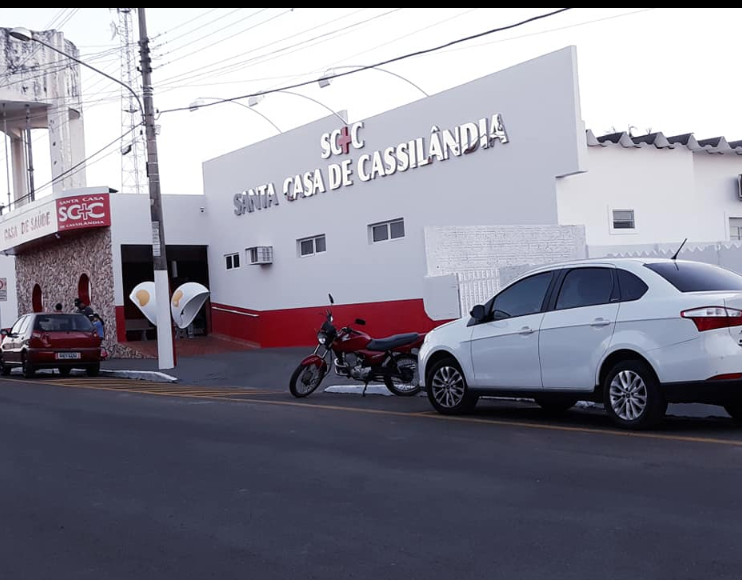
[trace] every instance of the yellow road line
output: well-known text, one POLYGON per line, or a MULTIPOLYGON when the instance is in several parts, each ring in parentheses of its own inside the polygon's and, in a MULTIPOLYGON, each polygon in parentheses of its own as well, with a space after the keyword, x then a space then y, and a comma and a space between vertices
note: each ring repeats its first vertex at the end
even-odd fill
MULTIPOLYGON (((116 389, 117 392, 200 399, 212 399, 216 401, 227 401, 256 404, 285 406, 378 415, 421 418, 445 421, 505 426, 552 431, 595 434, 645 439, 713 444, 742 447, 742 440, 726 439, 680 435, 670 435, 658 433, 609 429, 596 429, 585 427, 546 424, 498 419, 487 419, 469 416, 452 416, 440 414, 434 411, 416 412, 410 413, 406 412, 322 404, 305 403, 297 401, 281 401, 261 399, 239 398, 228 396, 219 396, 215 397, 178 392, 163 392, 133 389, 116 389)), ((91 385, 61 385, 50 382, 13 380, 14 382, 58 386, 66 386, 94 390, 110 390, 103 387, 91 385)), ((256 393, 246 392, 245 395, 252 395, 256 393)))

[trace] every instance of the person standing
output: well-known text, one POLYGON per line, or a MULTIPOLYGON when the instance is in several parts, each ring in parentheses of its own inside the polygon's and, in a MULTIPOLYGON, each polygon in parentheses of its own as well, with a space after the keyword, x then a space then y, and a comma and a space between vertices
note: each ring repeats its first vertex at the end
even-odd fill
POLYGON ((83 302, 80 298, 75 298, 74 303, 77 312, 85 315, 91 317, 94 313, 93 309, 88 305, 83 302))
POLYGON ((104 326, 100 317, 98 314, 92 314, 91 320, 99 335, 102 340, 105 333, 104 326))
POLYGON ((63 311, 63 306, 60 302, 56 303, 54 309, 55 313, 62 313, 63 311))

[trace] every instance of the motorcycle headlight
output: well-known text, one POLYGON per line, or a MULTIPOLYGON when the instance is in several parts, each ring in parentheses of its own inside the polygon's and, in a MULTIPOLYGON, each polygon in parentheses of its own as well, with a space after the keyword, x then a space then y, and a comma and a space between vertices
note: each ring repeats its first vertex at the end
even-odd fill
POLYGON ((323 345, 326 343, 326 338, 327 340, 326 334, 323 332, 319 332, 317 335, 317 339, 319 343, 323 345))

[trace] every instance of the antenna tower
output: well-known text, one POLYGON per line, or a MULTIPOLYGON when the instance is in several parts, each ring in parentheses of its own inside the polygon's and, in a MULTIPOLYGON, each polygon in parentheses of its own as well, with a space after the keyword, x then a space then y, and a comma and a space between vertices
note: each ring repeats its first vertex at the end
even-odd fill
MULTIPOLYGON (((122 193, 146 193, 145 181, 146 165, 146 154, 142 114, 133 95, 121 86, 121 116, 122 134, 127 133, 126 137, 121 141, 121 179, 122 193)), ((114 34, 118 34, 120 40, 121 76, 122 81, 140 93, 141 82, 138 67, 138 44, 134 37, 134 8, 116 8, 118 23, 114 34)))

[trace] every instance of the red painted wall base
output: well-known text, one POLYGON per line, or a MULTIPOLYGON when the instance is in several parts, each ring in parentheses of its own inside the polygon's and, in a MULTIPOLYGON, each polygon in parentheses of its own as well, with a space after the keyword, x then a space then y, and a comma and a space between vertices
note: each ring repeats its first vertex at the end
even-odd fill
MULTIPOLYGON (((316 334, 322 324, 328 306, 266 311, 257 311, 215 303, 211 303, 212 332, 252 342, 258 344, 263 348, 297 346, 314 346, 316 342, 316 334)), ((360 318, 366 321, 363 331, 374 337, 379 338, 393 334, 407 332, 426 332, 446 322, 431 320, 425 312, 422 298, 406 300, 331 306, 335 325, 339 328, 346 325, 354 326, 354 319, 360 318)))

